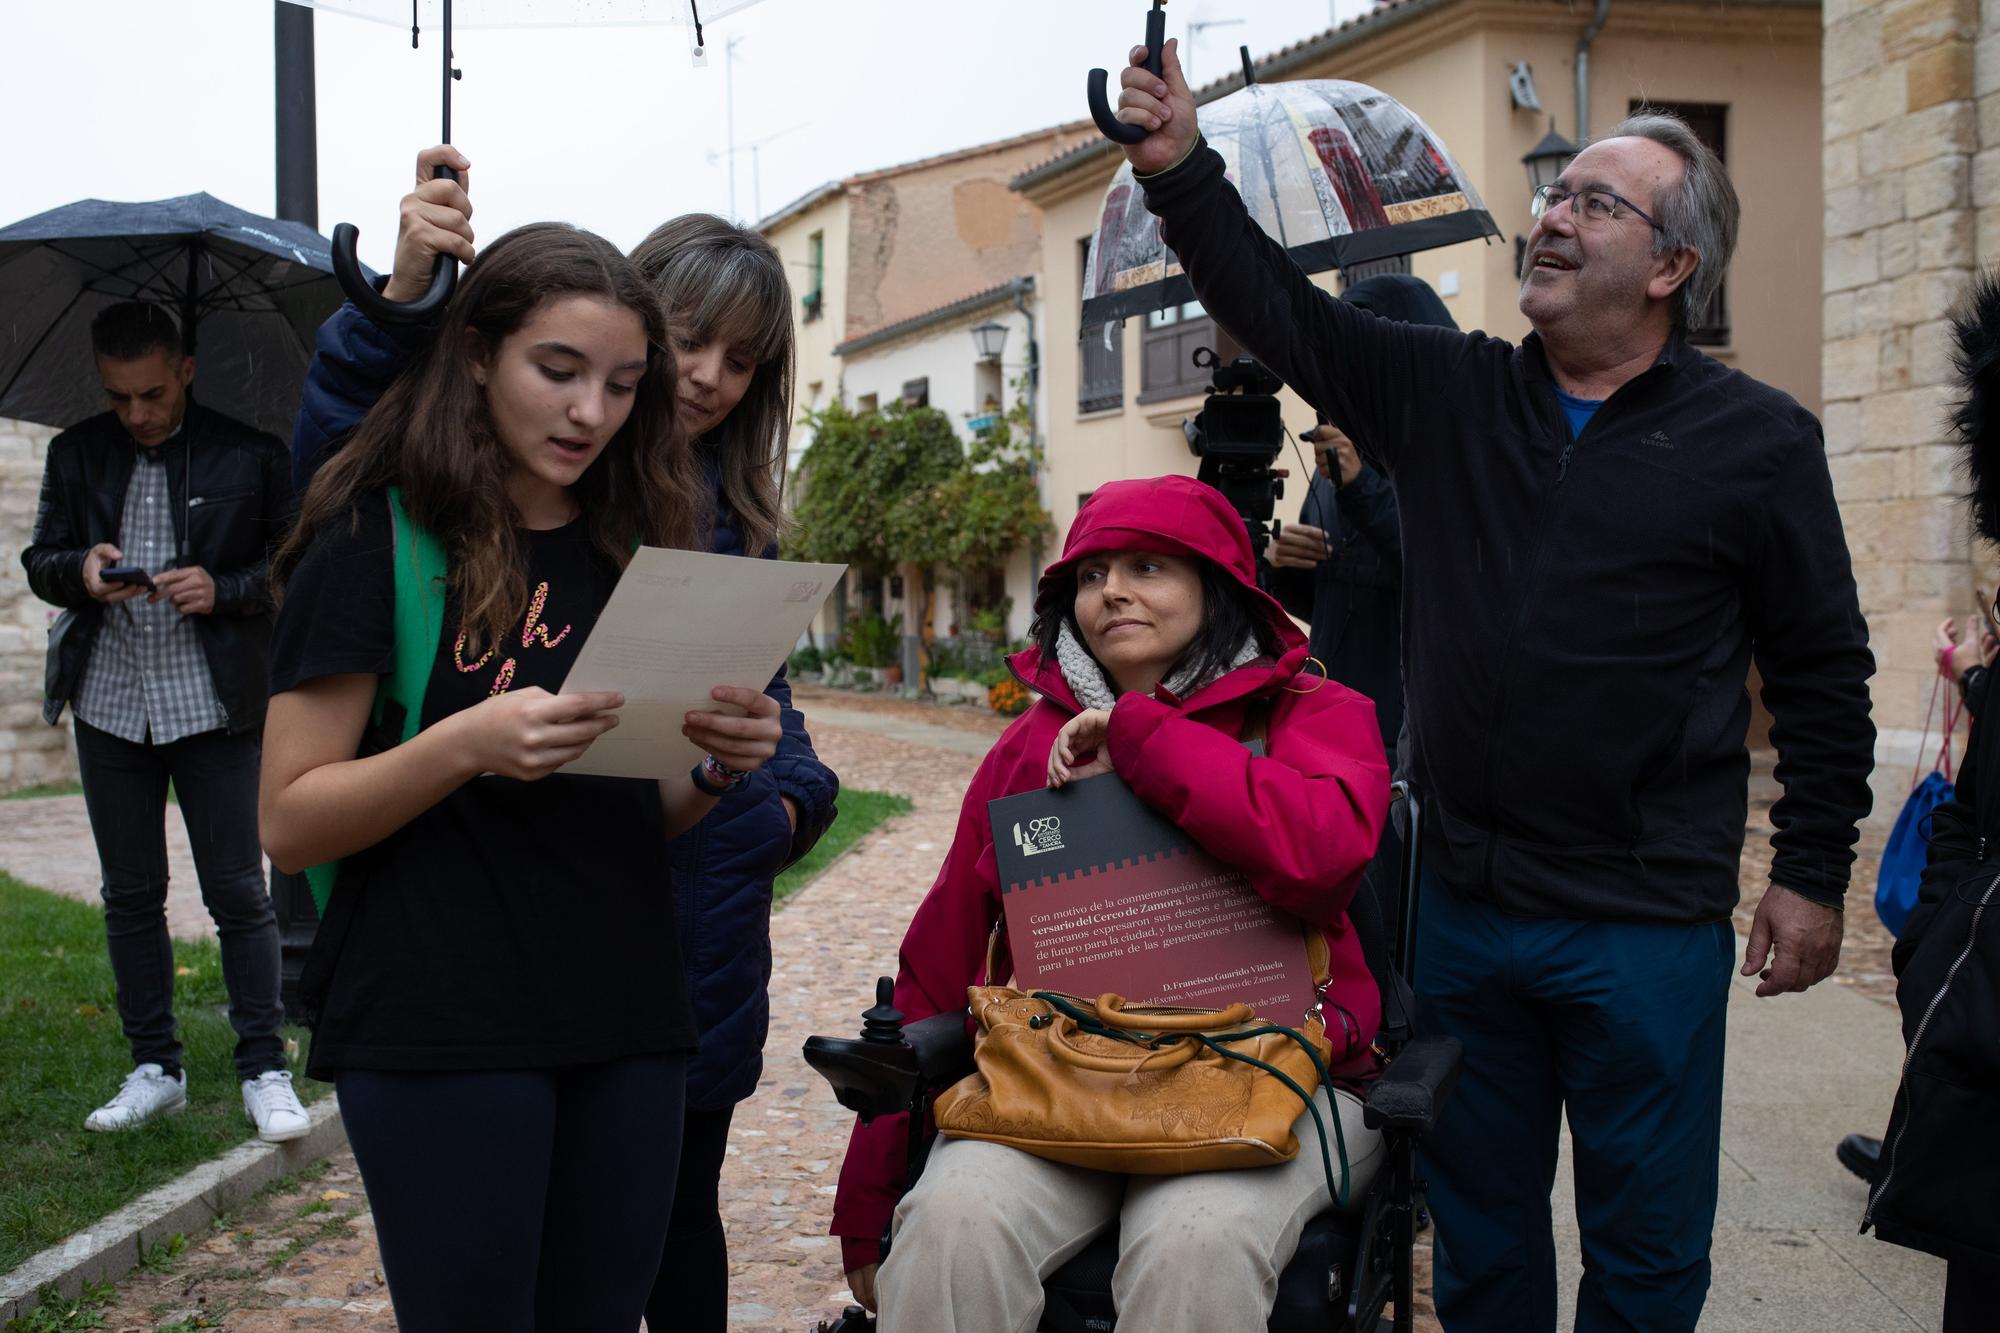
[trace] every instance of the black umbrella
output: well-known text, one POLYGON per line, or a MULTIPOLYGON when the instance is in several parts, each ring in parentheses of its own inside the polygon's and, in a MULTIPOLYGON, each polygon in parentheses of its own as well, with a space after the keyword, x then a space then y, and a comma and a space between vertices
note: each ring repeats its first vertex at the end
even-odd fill
POLYGON ((88 328, 93 316, 106 305, 129 300, 156 301, 177 313, 190 353, 199 345, 195 391, 202 404, 284 437, 290 433, 316 330, 342 303, 325 238, 303 224, 251 214, 204 193, 138 204, 84 199, 0 229, 0 416, 66 427, 107 407, 93 370, 88 328))

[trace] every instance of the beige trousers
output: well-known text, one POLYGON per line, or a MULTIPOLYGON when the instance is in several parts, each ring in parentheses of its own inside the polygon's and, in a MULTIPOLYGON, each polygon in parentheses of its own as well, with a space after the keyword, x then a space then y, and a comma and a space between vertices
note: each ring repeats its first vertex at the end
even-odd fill
MULTIPOLYGON (((1295 1252, 1303 1224, 1331 1205, 1313 1119, 1303 1114, 1295 1127, 1301 1150, 1292 1161, 1273 1166, 1175 1176, 1124 1176, 1049 1162, 1011 1148, 973 1140, 940 1139, 916 1185, 897 1207, 891 1253, 879 1272, 880 1333, 1032 1333, 1043 1308, 1042 1282, 1115 1220, 1120 1227, 1120 1253, 1112 1287, 1121 1329, 1139 1333, 1263 1333, 1281 1274, 1295 1252)), ((1360 1101, 1342 1091, 1335 1093, 1350 1166, 1349 1207, 1358 1211, 1383 1156, 1379 1133, 1363 1127, 1360 1101)), ((1316 1098, 1330 1136, 1327 1093, 1323 1088, 1316 1098)), ((1341 1163, 1330 1151, 1337 1182, 1341 1163)))

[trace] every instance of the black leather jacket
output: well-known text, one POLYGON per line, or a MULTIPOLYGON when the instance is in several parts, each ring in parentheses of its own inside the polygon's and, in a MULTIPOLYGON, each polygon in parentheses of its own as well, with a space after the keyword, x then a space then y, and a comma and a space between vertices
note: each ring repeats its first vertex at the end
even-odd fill
MULTIPOLYGON (((268 586, 269 560, 292 518, 292 490, 287 451, 275 437, 191 403, 181 436, 162 444, 183 562, 208 570, 215 583, 214 612, 198 617, 198 630, 215 688, 233 733, 261 726, 268 696, 267 657, 272 614, 268 586)), ((126 492, 139 447, 109 411, 64 431, 49 446, 32 543, 21 555, 33 592, 65 611, 50 631, 43 717, 53 725, 73 696, 102 621, 103 606, 86 592, 82 571, 86 553, 98 543, 119 543, 126 492)))

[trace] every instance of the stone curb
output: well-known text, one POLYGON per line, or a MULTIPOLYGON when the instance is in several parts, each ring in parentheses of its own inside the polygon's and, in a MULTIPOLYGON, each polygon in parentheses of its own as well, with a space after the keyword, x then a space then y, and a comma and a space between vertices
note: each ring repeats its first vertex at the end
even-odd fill
POLYGON ((52 1282, 65 1299, 77 1299, 84 1282, 111 1282, 125 1278, 151 1249, 179 1233, 193 1238, 216 1216, 248 1198, 269 1183, 346 1147, 347 1138, 335 1096, 328 1095, 307 1109, 312 1125, 306 1136, 280 1145, 251 1141, 124 1206, 92 1226, 28 1259, 21 1267, 0 1276, 0 1323, 27 1315, 40 1303, 36 1292, 52 1282))

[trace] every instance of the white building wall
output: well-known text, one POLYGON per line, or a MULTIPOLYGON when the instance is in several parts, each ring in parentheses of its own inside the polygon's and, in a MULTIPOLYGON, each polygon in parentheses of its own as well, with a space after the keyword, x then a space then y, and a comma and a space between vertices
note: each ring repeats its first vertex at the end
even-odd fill
MULTIPOLYGON (((1028 364, 1030 333, 1040 339, 1040 312, 1031 296, 1026 316, 1009 302, 997 304, 903 338, 846 356, 840 378, 846 404, 857 409, 870 400, 883 407, 902 397, 905 384, 922 378, 928 382, 928 404, 946 415, 963 441, 972 439, 969 421, 983 411, 985 394, 996 386, 1002 412, 1012 406, 1028 364), (971 328, 990 320, 1009 328, 996 377, 992 364, 978 361, 971 328)), ((1025 638, 1031 618, 1033 581, 1052 553, 1016 552, 1006 565, 1006 592, 1012 602, 1006 631, 1010 639, 1025 638)), ((933 618, 935 633, 944 634, 963 617, 948 570, 933 572, 938 603, 933 618)), ((903 599, 886 598, 886 615, 904 614, 906 634, 914 634, 920 609, 914 589, 905 586, 903 599)), ((1045 374, 1035 413, 1038 437, 1045 440, 1048 410, 1045 374)))

